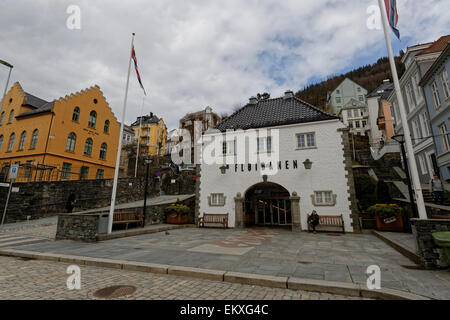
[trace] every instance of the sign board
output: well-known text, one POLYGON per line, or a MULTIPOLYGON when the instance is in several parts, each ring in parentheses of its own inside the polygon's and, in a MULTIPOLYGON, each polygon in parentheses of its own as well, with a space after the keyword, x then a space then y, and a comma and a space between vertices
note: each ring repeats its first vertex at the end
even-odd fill
POLYGON ((174 180, 173 178, 171 181, 172 184, 175 184, 176 182, 175 178, 174 180))
POLYGON ((10 180, 14 180, 17 179, 18 174, 19 166, 18 164, 13 164, 11 167, 9 174, 9 178, 10 180))
POLYGON ((161 176, 161 172, 159 170, 156 174, 156 176, 160 177, 161 176))
POLYGON ((11 191, 11 192, 16 193, 20 191, 19 187, 13 187, 11 191))
POLYGON ((9 187, 9 183, 0 183, 0 187, 9 187))

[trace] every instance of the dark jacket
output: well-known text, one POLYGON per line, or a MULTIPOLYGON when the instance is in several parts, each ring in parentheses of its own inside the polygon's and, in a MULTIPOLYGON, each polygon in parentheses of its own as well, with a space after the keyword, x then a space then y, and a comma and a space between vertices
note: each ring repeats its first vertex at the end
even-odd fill
POLYGON ((76 202, 76 198, 75 194, 71 194, 68 199, 66 205, 66 209, 68 210, 73 209, 73 206, 74 208, 76 202))
POLYGON ((308 223, 319 224, 319 222, 320 218, 318 214, 313 215, 312 213, 308 218, 308 223))

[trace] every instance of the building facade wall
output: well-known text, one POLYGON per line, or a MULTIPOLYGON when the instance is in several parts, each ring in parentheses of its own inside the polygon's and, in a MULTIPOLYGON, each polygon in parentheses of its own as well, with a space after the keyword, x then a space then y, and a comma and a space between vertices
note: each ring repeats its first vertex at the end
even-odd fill
MULTIPOLYGON (((268 175, 267 182, 275 183, 287 189, 292 197, 296 192, 300 198, 300 222, 302 230, 307 230, 306 216, 316 209, 321 215, 338 215, 343 214, 346 231, 353 232, 351 213, 350 189, 348 183, 342 139, 343 131, 338 131, 345 128, 341 122, 337 120, 320 122, 293 125, 279 127, 279 146, 282 169, 275 175, 268 175), (314 206, 312 196, 315 191, 324 191, 331 190, 336 199, 335 206, 314 206), (317 147, 312 149, 297 149, 296 134, 315 132, 317 147), (303 164, 306 159, 312 161, 312 169, 306 170, 303 164), (298 163, 298 167, 294 168, 293 163, 295 159, 298 163)), ((200 165, 199 192, 199 214, 208 213, 229 213, 229 227, 236 227, 236 207, 234 199, 238 194, 245 198, 246 191, 253 186, 264 181, 260 170, 256 171, 255 164, 231 164, 225 174, 221 174, 220 164, 204 164, 200 165), (226 197, 224 206, 210 206, 208 199, 211 193, 223 193, 226 197)))
POLYGON ((424 88, 425 97, 431 124, 433 138, 435 143, 437 163, 438 164, 441 177, 446 180, 450 180, 450 145, 445 143, 444 139, 450 140, 449 134, 446 138, 442 133, 441 128, 445 128, 449 133, 450 127, 450 96, 446 97, 444 90, 444 84, 440 76, 442 72, 447 72, 447 77, 450 72, 450 59, 447 59, 445 63, 438 70, 428 82, 428 83, 424 88), (440 101, 440 107, 436 108, 432 93, 431 84, 434 82, 437 86, 437 90, 440 101))
POLYGON ((348 103, 352 98, 363 103, 366 103, 366 96, 368 92, 361 86, 349 79, 345 79, 330 95, 330 100, 329 104, 333 107, 333 113, 338 114, 342 107, 348 103))
MULTIPOLYGON (((2 148, 0 150, 0 164, 3 168, 7 164, 21 163, 19 164, 43 165, 53 167, 51 180, 60 180, 64 162, 72 165, 71 173, 68 180, 79 180, 82 166, 89 168, 86 179, 95 179, 97 175, 97 169, 102 169, 104 178, 113 175, 120 127, 99 87, 95 86, 53 102, 53 108, 47 112, 24 117, 14 118, 10 124, 3 122, 0 128, 0 135, 4 135, 2 148), (73 152, 67 149, 67 140, 70 133, 75 133, 76 140, 73 152), (90 128, 88 124, 91 111, 95 111, 97 115, 94 129, 90 128), (92 138, 92 150, 91 155, 84 155, 86 140, 92 138), (12 151, 7 152, 10 136, 14 131, 15 139, 12 151), (32 135, 35 130, 39 130, 36 146, 31 148, 32 135), (103 142, 107 146, 105 159, 100 159, 100 149, 103 142), (23 150, 19 150, 21 135, 25 130, 26 136, 23 150), (80 109, 78 121, 73 121, 73 113, 76 106, 80 109), (105 123, 108 119, 109 123, 108 132, 105 132, 105 123)), ((20 110, 20 106, 24 101, 23 91, 16 84, 7 94, 5 101, 13 97, 13 102, 3 108, 8 116, 11 109, 20 110)), ((20 168, 18 181, 29 181, 33 177, 20 175, 20 171, 26 168, 20 168)), ((15 116, 20 114, 15 112, 15 116)))
MULTIPOLYGON (((420 66, 415 59, 416 52, 408 53, 406 61, 406 70, 400 81, 400 85, 406 112, 408 125, 411 135, 414 152, 418 168, 420 181, 423 184, 428 184, 432 175, 434 174, 435 168, 434 162, 435 156, 434 142, 431 136, 430 118, 426 105, 423 90, 417 85, 423 75, 420 66)), ((395 134, 403 134, 403 124, 401 121, 398 102, 394 92, 387 100, 392 103, 395 114, 396 123, 395 134)))
POLYGON ((372 97, 367 99, 367 103, 369 116, 368 115, 369 129, 370 129, 369 134, 370 142, 372 146, 373 146, 379 143, 383 138, 383 133, 378 127, 377 121, 379 113, 379 97, 372 97))
MULTIPOLYGON (((167 129, 163 119, 159 119, 158 123, 144 124, 144 122, 141 126, 140 141, 140 153, 150 155, 156 155, 165 156, 165 147, 167 135, 167 129)), ((133 126, 135 140, 139 139, 139 125, 137 126, 133 126)))

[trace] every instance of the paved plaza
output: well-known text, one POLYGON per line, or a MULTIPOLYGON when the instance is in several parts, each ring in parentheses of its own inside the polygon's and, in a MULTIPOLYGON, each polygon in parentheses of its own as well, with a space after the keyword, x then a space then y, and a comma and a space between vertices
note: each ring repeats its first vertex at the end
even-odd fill
MULTIPOLYGON (((381 279, 382 287, 410 292, 437 299, 450 299, 450 271, 422 271, 411 261, 371 234, 363 234, 293 233, 287 230, 258 228, 244 230, 201 228, 184 228, 170 231, 112 240, 96 243, 85 243, 70 241, 45 241, 23 245, 14 245, 14 249, 47 253, 52 253, 153 263, 257 274, 283 276, 361 284, 365 285, 367 277, 366 270, 369 265, 378 265, 381 269, 381 279)), ((50 226, 34 227, 34 234, 44 235, 39 230, 50 226)), ((48 233, 47 240, 51 237, 48 233)))
POLYGON ((350 297, 294 290, 272 288, 182 277, 104 268, 85 266, 80 266, 81 272, 81 290, 68 290, 66 283, 68 276, 66 272, 68 264, 6 257, 0 257, 0 300, 19 299, 72 300, 99 299, 92 294, 98 290, 106 287, 119 285, 134 286, 137 290, 132 294, 117 299, 177 300, 325 300, 358 300, 363 298, 350 297))

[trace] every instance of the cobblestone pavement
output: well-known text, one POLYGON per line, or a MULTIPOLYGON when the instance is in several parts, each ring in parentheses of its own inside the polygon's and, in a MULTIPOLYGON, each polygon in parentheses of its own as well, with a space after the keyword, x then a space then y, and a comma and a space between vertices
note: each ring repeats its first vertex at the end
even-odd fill
POLYGON ((96 267, 80 266, 81 272, 81 290, 67 290, 66 282, 69 275, 65 273, 69 264, 7 257, 0 257, 0 300, 26 300, 31 299, 36 300, 41 299, 64 300, 69 299, 73 300, 96 299, 93 295, 95 291, 109 286, 120 285, 134 286, 138 289, 132 294, 120 299, 157 300, 304 300, 358 300, 361 298, 292 290, 271 288, 181 277, 168 275, 161 275, 123 270, 100 268, 96 267))
MULTIPOLYGON (((187 228, 171 231, 112 240, 91 244, 69 241, 49 241, 27 245, 19 245, 14 247, 22 250, 134 261, 231 271, 343 282, 365 284, 367 279, 366 270, 369 265, 378 265, 381 269, 381 283, 383 288, 390 288, 414 293, 437 299, 450 299, 450 270, 435 271, 419 270, 416 265, 373 235, 369 234, 347 234, 343 235, 320 233, 316 234, 298 233, 282 230, 278 230, 269 238, 262 241, 249 230, 197 228, 187 228), (237 239, 244 239, 241 244, 237 239)), ((33 231, 26 229, 20 232, 33 232, 49 239, 54 235, 56 225, 35 227, 33 231)))

